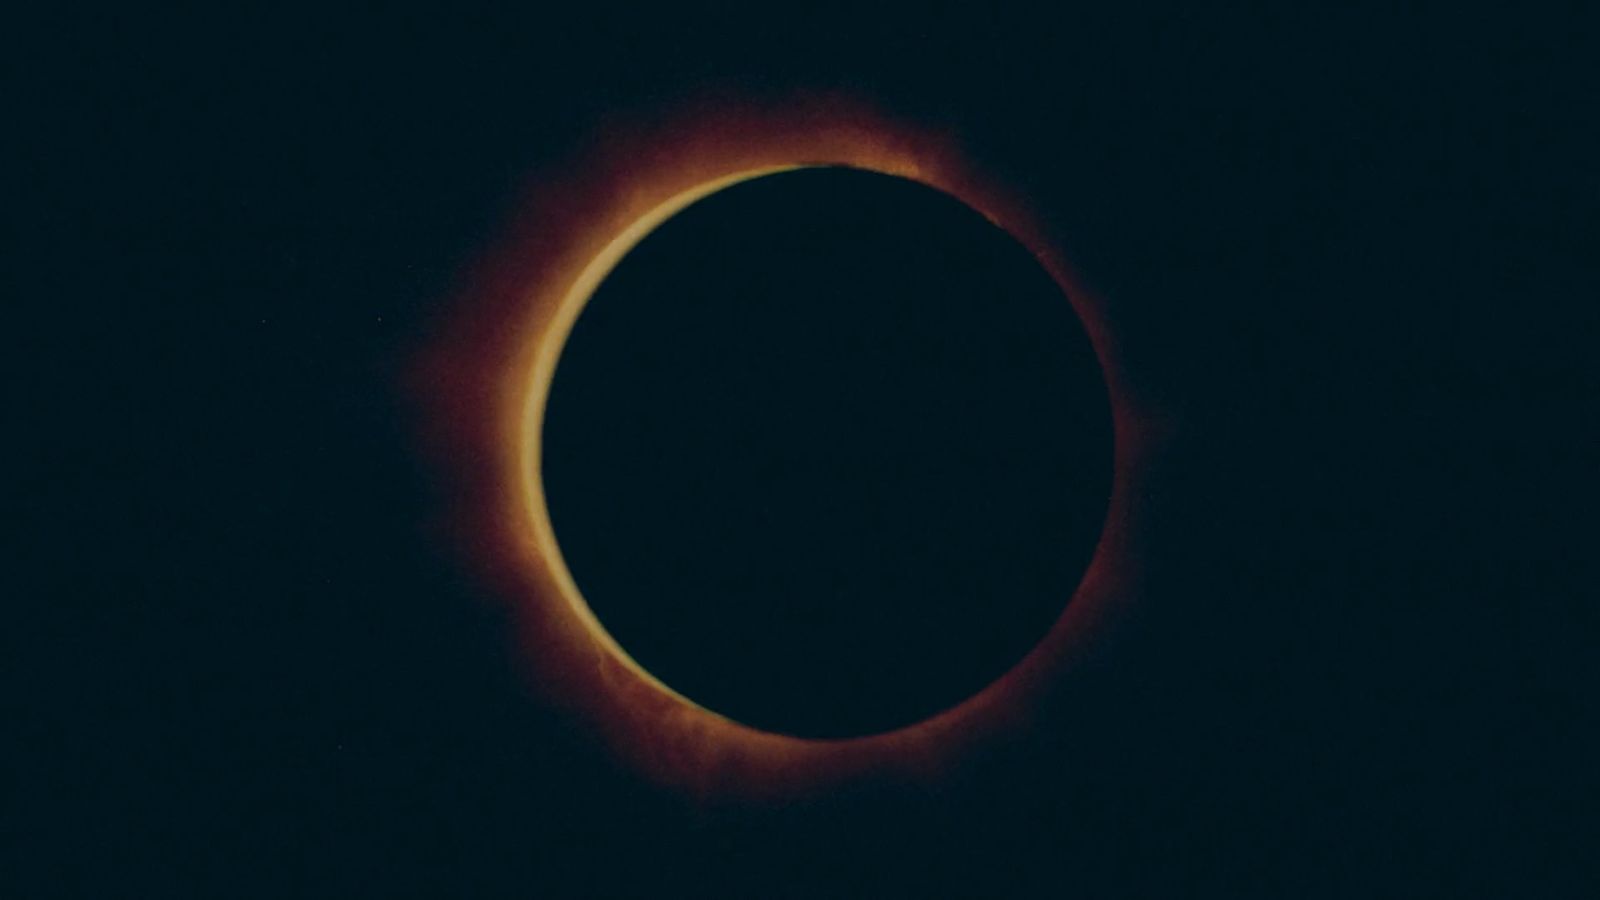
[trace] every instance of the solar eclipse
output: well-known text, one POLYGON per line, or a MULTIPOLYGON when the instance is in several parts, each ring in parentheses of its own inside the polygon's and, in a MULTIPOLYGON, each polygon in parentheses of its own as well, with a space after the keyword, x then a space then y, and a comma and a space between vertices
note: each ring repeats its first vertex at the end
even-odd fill
POLYGON ((1025 721, 1034 695, 1067 670, 1126 595, 1129 492, 1146 434, 1120 381, 1099 308, 1020 201, 976 170, 938 134, 833 101, 781 110, 697 109, 649 129, 614 129, 581 158, 536 183, 524 215, 471 281, 448 328, 420 367, 436 454, 454 476, 452 525, 488 589, 513 611, 531 684, 647 776, 703 796, 794 796, 869 772, 931 773, 955 764, 972 747, 1025 721), (689 507, 719 528, 673 528, 673 512, 689 507), (746 336, 727 339, 739 316, 746 336))

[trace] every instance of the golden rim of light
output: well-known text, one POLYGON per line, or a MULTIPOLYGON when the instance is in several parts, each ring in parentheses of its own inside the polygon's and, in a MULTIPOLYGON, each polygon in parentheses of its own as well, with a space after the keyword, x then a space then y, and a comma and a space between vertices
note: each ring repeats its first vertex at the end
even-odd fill
POLYGON ((522 460, 524 509, 534 526, 537 551, 552 563, 552 574, 572 611, 603 647, 637 676, 665 694, 708 714, 726 718, 670 687, 637 662, 606 629, 583 596, 562 555, 547 506, 542 474, 543 423, 554 372, 573 326, 600 285, 630 251, 670 218, 702 199, 740 183, 783 172, 816 167, 803 163, 750 169, 707 181, 681 192, 648 211, 617 235, 585 266, 563 296, 540 343, 530 376, 523 420, 522 460))
POLYGON ((451 523, 489 586, 513 614, 529 685, 599 738, 601 746, 665 786, 706 798, 798 797, 874 771, 922 778, 957 764, 973 747, 1024 726, 1045 686, 1085 659, 1085 650, 1115 622, 1134 583, 1128 523, 1138 492, 1132 485, 1154 433, 1149 412, 1137 410, 1120 372, 1100 299, 1084 287, 1024 200, 972 166, 947 135, 887 117, 845 99, 823 98, 783 107, 755 107, 722 101, 669 114, 653 126, 617 124, 573 160, 530 185, 534 192, 498 248, 471 270, 459 313, 433 344, 418 373, 431 406, 432 441, 461 486, 451 523), (671 217, 709 195, 762 176, 818 167, 840 167, 906 179, 954 198, 1023 244, 1055 281, 1088 333, 1111 399, 1115 449, 1112 490, 1103 531, 1087 570, 1047 634, 1000 678, 937 714, 892 730, 848 738, 804 738, 758 729, 709 710, 665 684, 634 660, 596 618, 564 562, 546 503, 542 474, 542 428, 551 383, 570 330, 600 285, 630 251, 671 217))

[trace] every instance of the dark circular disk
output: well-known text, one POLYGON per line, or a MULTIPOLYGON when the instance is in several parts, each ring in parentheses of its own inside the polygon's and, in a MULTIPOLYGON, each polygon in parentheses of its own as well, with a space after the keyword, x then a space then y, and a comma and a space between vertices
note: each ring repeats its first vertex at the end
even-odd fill
POLYGON ((1102 373, 1082 324, 1057 284, 1021 244, 957 199, 907 179, 830 166, 793 171, 746 181, 695 203, 648 235, 603 282, 574 326, 553 378, 543 434, 543 480, 557 542, 583 596, 607 631, 644 669, 701 706, 757 728, 810 738, 856 736, 902 727, 957 704, 1007 671, 1039 641, 1064 609, 1088 565, 1103 526, 1112 480, 1112 418, 1102 373))

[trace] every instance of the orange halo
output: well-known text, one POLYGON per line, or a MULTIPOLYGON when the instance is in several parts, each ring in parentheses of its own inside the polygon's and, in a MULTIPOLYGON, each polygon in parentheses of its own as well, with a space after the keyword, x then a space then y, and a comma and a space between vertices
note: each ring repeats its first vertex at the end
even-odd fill
POLYGON ((1129 515, 1149 430, 1133 409, 1099 305, 1071 272, 1022 203, 967 165, 952 142, 924 128, 898 122, 858 105, 833 99, 763 109, 729 104, 678 112, 651 127, 613 128, 583 158, 537 184, 523 218, 474 276, 417 369, 430 444, 452 482, 449 522, 487 586, 511 609, 528 674, 548 700, 571 711, 622 759, 658 782, 704 799, 789 799, 864 777, 931 778, 953 765, 980 743, 1020 727, 1041 690, 1072 666, 1092 635, 1102 634, 1131 588, 1129 515), (691 203, 739 181, 807 165, 841 165, 907 178, 958 197, 1028 247, 1072 302, 1099 356, 1111 401, 1116 447, 1112 495, 1100 543, 1077 590, 1046 637, 1009 672, 972 697, 929 719, 891 732, 844 740, 803 739, 759 731, 718 715, 677 694, 632 661, 594 618, 561 558, 544 500, 538 455, 544 406, 559 351, 585 302, 613 266, 653 228, 691 203))

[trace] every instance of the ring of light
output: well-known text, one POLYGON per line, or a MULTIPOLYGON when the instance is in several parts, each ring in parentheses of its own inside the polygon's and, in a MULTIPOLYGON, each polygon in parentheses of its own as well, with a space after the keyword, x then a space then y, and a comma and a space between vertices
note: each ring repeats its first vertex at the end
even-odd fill
POLYGON ((1024 728, 1044 690, 1087 657, 1087 649, 1111 633, 1136 588, 1131 549, 1142 464, 1157 439, 1152 419, 1128 389, 1100 299, 1082 284, 1028 204, 978 169, 945 137, 838 98, 777 108, 744 106, 725 102, 668 116, 655 126, 611 129, 582 156, 540 181, 500 247, 471 274, 457 312, 419 361, 417 376, 429 408, 428 439, 456 484, 450 528, 491 594, 510 612, 530 686, 588 730, 621 761, 664 785, 696 796, 744 799, 806 796, 875 773, 904 778, 937 777, 988 741, 1024 728), (703 708, 659 681, 620 648, 591 611, 563 561, 544 498, 540 441, 546 401, 561 350, 584 305, 614 266, 653 229, 701 198, 742 181, 812 165, 842 166, 908 179, 956 198, 1020 242, 1058 284, 1089 335, 1110 397, 1114 438, 1112 488, 1104 528, 1084 576, 1046 636, 998 680, 947 710, 893 731, 837 740, 796 738, 750 728, 703 708))

